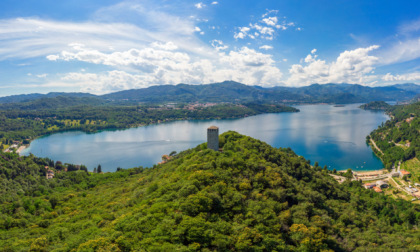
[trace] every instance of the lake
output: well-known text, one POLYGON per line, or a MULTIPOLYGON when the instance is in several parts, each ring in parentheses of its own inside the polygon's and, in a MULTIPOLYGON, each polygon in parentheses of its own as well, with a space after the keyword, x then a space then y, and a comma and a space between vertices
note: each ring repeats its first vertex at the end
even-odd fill
POLYGON ((195 121, 178 121, 123 130, 106 131, 90 134, 79 132, 69 132, 59 133, 39 138, 33 141, 29 147, 23 151, 22 155, 33 154, 40 157, 47 157, 64 163, 85 164, 90 171, 100 163, 103 171, 115 171, 117 167, 128 168, 141 166, 150 167, 160 162, 162 154, 168 154, 172 151, 179 152, 196 146, 206 141, 207 128, 212 125, 218 126, 220 133, 232 130, 261 140, 275 147, 289 147, 312 162, 318 161, 321 166, 327 165, 329 169, 341 170, 350 168, 356 170, 373 170, 383 168, 383 164, 373 153, 365 141, 366 135, 390 118, 382 112, 366 111, 358 108, 359 104, 352 104, 341 107, 335 107, 331 105, 304 105, 294 106, 302 111, 294 113, 264 114, 240 119, 195 121))

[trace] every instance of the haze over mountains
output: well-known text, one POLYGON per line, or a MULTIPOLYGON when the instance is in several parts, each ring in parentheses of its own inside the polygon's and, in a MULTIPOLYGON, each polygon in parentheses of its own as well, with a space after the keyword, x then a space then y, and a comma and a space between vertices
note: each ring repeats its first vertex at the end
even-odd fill
POLYGON ((58 93, 18 95, 3 97, 0 98, 0 103, 27 102, 43 98, 67 97, 70 98, 96 98, 94 99, 86 99, 101 104, 101 100, 119 102, 143 102, 152 103, 175 102, 251 102, 272 102, 295 103, 347 103, 366 102, 383 100, 386 101, 404 101, 412 99, 420 94, 420 85, 412 84, 400 84, 383 87, 370 87, 354 84, 313 84, 309 86, 301 87, 279 87, 265 88, 258 86, 250 86, 232 81, 225 81, 225 82, 202 85, 190 85, 186 84, 153 86, 148 88, 125 90, 98 96, 86 93, 58 93))

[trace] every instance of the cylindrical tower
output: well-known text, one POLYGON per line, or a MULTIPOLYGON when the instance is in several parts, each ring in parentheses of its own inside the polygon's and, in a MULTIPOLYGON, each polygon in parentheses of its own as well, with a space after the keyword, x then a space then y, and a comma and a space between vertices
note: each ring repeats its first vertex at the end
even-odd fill
POLYGON ((215 126, 212 126, 207 129, 207 147, 216 151, 220 150, 219 149, 219 128, 215 126))

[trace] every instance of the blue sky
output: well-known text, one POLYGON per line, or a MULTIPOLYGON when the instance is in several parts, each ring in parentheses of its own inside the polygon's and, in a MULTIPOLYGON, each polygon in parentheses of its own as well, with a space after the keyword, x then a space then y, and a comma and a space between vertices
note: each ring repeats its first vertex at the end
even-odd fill
POLYGON ((315 83, 355 83, 370 86, 381 86, 399 83, 420 83, 420 1, 392 1, 388 0, 366 1, 355 0, 351 1, 300 1, 296 0, 268 1, 214 1, 144 0, 140 1, 82 0, 63 1, 41 0, 1 0, 0 8, 0 96, 26 93, 69 92, 86 92, 101 94, 127 89, 148 87, 154 85, 186 83, 191 84, 203 84, 232 80, 250 85, 271 86, 303 86, 315 83))

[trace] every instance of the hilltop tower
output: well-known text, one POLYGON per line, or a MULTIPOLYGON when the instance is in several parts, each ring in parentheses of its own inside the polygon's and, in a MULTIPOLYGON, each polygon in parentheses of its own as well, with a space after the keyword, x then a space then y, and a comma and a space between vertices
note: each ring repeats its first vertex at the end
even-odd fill
POLYGON ((216 151, 220 150, 219 149, 219 128, 215 126, 210 126, 207 130, 207 147, 216 151))

